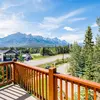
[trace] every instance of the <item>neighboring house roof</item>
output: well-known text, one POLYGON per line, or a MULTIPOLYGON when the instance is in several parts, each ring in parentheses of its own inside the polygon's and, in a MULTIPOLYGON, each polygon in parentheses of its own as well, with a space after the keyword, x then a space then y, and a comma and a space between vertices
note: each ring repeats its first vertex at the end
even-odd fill
POLYGON ((7 53, 14 53, 18 54, 18 52, 17 51, 8 49, 9 50, 0 50, 0 53, 6 54, 7 53))

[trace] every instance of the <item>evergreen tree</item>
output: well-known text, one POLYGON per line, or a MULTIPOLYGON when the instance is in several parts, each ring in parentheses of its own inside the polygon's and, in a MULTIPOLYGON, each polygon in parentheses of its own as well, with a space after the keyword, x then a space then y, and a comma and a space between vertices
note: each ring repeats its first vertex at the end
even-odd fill
POLYGON ((84 48, 81 48, 81 53, 80 54, 79 61, 80 73, 81 76, 79 77, 83 77, 85 69, 85 59, 84 48))
POLYGON ((71 59, 70 57, 71 68, 69 70, 70 73, 75 76, 79 76, 80 68, 80 58, 81 48, 77 43, 76 41, 72 46, 71 49, 71 59))
POLYGON ((94 49, 94 61, 95 63, 99 63, 100 65, 100 35, 97 35, 96 39, 96 43, 94 49))
POLYGON ((20 51, 20 56, 19 54, 18 59, 20 62, 24 62, 24 59, 21 52, 20 51))
POLYGON ((96 43, 94 49, 94 64, 95 70, 94 68, 95 72, 93 73, 95 77, 94 80, 94 81, 99 82, 100 82, 100 35, 97 35, 96 39, 96 43))
POLYGON ((40 50, 40 54, 44 56, 45 54, 45 47, 42 47, 40 50))
POLYGON ((97 24, 99 28, 99 33, 100 31, 100 17, 98 17, 96 21, 97 24))
POLYGON ((88 27, 88 28, 85 35, 84 46, 85 62, 85 71, 84 75, 86 79, 91 80, 93 80, 93 72, 92 74, 93 66, 93 47, 92 36, 92 32, 91 27, 88 27))
POLYGON ((29 48, 29 53, 32 54, 33 52, 33 48, 29 48))

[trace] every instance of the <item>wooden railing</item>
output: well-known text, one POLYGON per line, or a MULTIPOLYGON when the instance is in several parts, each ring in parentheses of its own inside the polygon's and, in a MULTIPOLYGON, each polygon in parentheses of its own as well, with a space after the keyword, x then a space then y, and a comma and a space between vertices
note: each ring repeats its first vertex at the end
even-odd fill
POLYGON ((13 67, 13 62, 7 62, 5 63, 0 63, 0 87, 1 87, 8 84, 12 83, 14 80, 13 69, 14 65, 13 67))
POLYGON ((52 96, 49 97, 49 100, 59 100, 57 99, 62 100, 97 100, 98 97, 98 100, 100 100, 99 95, 100 97, 99 91, 100 93, 100 84, 98 83, 85 80, 75 77, 63 74, 57 73, 56 72, 55 68, 51 68, 53 69, 49 69, 49 73, 52 71, 52 74, 49 74, 49 78, 50 77, 52 77, 48 80, 52 81, 52 83, 50 82, 49 86, 51 85, 50 92, 52 94, 48 94, 52 96))
POLYGON ((85 80, 75 77, 63 74, 58 73, 56 72, 56 68, 50 68, 49 70, 40 68, 38 67, 34 67, 30 66, 17 62, 6 62, 8 63, 4 63, 0 64, 0 77, 1 75, 0 82, 0 86, 2 86, 10 83, 13 82, 16 84, 18 84, 28 92, 34 95, 41 100, 97 100, 98 97, 100 92, 100 84, 98 83, 93 82, 85 80))
POLYGON ((15 64, 15 83, 19 84, 21 86, 30 93, 33 94, 38 98, 42 100, 47 100, 49 97, 48 92, 49 88, 48 85, 49 87, 48 82, 48 75, 49 71, 48 70, 36 67, 31 67, 24 64, 22 64, 17 62, 13 63, 15 64))

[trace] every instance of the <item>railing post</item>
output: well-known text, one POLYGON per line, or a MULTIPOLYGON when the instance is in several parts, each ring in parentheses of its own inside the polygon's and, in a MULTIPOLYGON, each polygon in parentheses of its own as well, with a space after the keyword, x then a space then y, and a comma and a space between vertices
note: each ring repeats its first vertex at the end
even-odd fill
POLYGON ((56 68, 50 68, 49 71, 49 100, 55 100, 55 96, 54 98, 55 94, 55 86, 54 75, 52 74, 56 73, 56 68))
POLYGON ((15 63, 14 62, 18 61, 14 58, 12 61, 13 61, 13 68, 12 71, 13 69, 12 74, 12 79, 15 85, 15 63))

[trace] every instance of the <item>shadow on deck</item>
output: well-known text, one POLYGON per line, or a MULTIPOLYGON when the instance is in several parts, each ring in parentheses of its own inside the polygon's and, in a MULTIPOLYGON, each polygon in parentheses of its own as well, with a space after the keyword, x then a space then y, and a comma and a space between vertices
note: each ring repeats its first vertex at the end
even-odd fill
POLYGON ((18 85, 12 85, 14 84, 7 86, 0 89, 0 100, 38 100, 35 98, 29 94, 23 89, 18 85))

